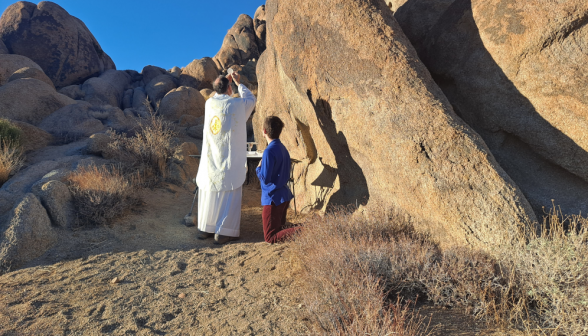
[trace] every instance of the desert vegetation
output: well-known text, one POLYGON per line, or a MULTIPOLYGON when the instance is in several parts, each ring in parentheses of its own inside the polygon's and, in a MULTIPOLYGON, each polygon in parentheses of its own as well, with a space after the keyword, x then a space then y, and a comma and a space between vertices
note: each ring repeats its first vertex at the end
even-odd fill
POLYGON ((562 335, 578 335, 588 333, 588 307, 586 275, 588 271, 587 220, 580 217, 564 217, 555 209, 546 218, 541 231, 530 230, 521 233, 514 244, 501 247, 495 257, 467 248, 455 248, 441 249, 429 236, 418 233, 400 218, 383 214, 359 215, 346 211, 333 212, 322 217, 311 217, 304 222, 305 229, 292 245, 301 269, 302 294, 310 316, 314 318, 316 332, 343 335, 421 335, 427 333, 428 322, 418 315, 413 307, 425 302, 443 307, 460 307, 492 326, 521 329, 531 334, 562 335))
POLYGON ((7 120, 3 119, 0 119, 0 186, 4 184, 9 178, 13 174, 22 166, 23 160, 21 144, 22 131, 7 120))
POLYGON ((107 166, 81 166, 67 177, 68 186, 71 192, 78 215, 78 225, 98 225, 107 223, 130 207, 138 203, 137 191, 141 188, 155 185, 166 178, 168 170, 168 165, 173 157, 176 147, 173 141, 174 134, 167 122, 152 112, 150 118, 140 124, 134 134, 118 133, 111 130, 107 132, 110 138, 107 151, 107 156, 111 157, 119 164, 107 166))

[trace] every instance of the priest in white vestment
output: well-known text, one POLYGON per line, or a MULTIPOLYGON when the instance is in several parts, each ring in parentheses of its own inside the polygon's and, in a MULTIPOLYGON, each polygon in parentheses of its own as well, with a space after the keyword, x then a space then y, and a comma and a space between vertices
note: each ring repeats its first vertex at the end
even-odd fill
POLYGON ((254 110, 256 98, 240 81, 240 74, 234 73, 225 77, 220 75, 213 84, 216 94, 206 101, 201 158, 196 180, 199 189, 198 200, 198 239, 205 239, 214 236, 216 244, 222 244, 238 238, 240 234, 241 202, 242 198, 242 186, 246 178, 247 167, 246 130, 246 122, 254 110), (240 98, 232 97, 233 91, 230 84, 231 80, 237 84, 240 98))

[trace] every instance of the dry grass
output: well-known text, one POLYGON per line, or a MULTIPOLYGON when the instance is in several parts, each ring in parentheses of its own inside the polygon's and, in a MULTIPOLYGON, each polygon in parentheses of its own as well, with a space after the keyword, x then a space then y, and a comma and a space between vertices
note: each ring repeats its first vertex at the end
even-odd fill
POLYGON ((15 173, 22 167, 24 160, 21 148, 12 144, 12 143, 5 140, 1 140, 0 149, 0 187, 15 173))
POLYGON ((74 204, 76 208, 78 217, 78 225, 81 226, 106 224, 111 219, 123 213, 124 210, 137 203, 133 180, 122 175, 120 168, 103 166, 99 167, 92 165, 79 168, 68 176, 66 180, 73 197, 74 204))
POLYGON ((547 335, 588 335, 588 220, 579 216, 564 216, 555 206, 546 218, 538 235, 533 229, 520 233, 518 244, 502 249, 501 265, 503 269, 508 269, 511 274, 511 285, 514 289, 513 307, 502 313, 508 320, 530 331, 547 335))
POLYGON ((436 305, 447 307, 464 307, 471 313, 495 326, 516 327, 533 334, 566 335, 588 334, 588 226, 586 220, 579 217, 564 217, 554 211, 545 223, 542 236, 535 232, 521 232, 517 243, 502 248, 496 259, 484 253, 466 248, 454 248, 442 250, 426 236, 417 233, 400 219, 378 214, 369 216, 353 215, 344 211, 310 218, 304 222, 305 228, 292 244, 302 269, 303 297, 311 316, 315 318, 317 333, 356 335, 383 335, 394 333, 401 335, 417 335, 425 333, 424 322, 416 318, 406 303, 423 298, 436 305))
POLYGON ((109 134, 112 140, 109 144, 110 155, 124 165, 126 171, 130 171, 139 172, 144 182, 148 184, 155 184, 158 180, 165 179, 168 175, 168 170, 169 164, 172 160, 177 147, 173 140, 175 135, 168 122, 152 113, 145 123, 141 124, 139 129, 134 135, 120 134, 110 131, 109 134))
POLYGON ((421 290, 420 284, 406 277, 399 281, 392 278, 399 273, 413 273, 417 271, 414 258, 409 258, 412 238, 418 242, 423 257, 436 254, 436 247, 415 236, 408 227, 398 226, 390 226, 380 220, 367 220, 358 216, 353 216, 346 212, 342 212, 335 214, 328 214, 323 217, 312 217, 304 223, 305 228, 292 244, 302 269, 303 298, 311 316, 315 319, 317 334, 327 333, 337 335, 419 335, 427 333, 424 323, 411 312, 407 304, 396 300, 395 292, 410 293, 415 297, 421 290), (401 263, 393 261, 392 257, 401 263))

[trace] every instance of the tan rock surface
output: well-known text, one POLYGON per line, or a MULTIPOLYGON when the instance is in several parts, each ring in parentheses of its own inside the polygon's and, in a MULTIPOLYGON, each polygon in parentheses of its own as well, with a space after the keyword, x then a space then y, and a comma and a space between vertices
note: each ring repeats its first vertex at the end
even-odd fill
POLYGON ((586 89, 588 85, 588 2, 581 0, 561 2, 498 0, 456 0, 444 12, 436 14, 437 20, 417 5, 418 1, 409 1, 398 10, 395 15, 427 66, 460 116, 482 136, 502 166, 521 188, 537 213, 543 214, 542 206, 551 207, 553 198, 556 205, 561 205, 564 212, 576 214, 588 212, 588 162, 588 95, 586 89), (428 31, 425 26, 418 27, 413 23, 429 16, 428 31), (410 10, 402 14, 404 7, 410 10), (421 38, 426 30, 426 38, 421 38))
POLYGON ((254 118, 255 129, 261 129, 262 118, 268 115, 279 115, 286 125, 282 138, 292 157, 301 162, 294 165, 295 192, 298 210, 324 209, 331 205, 367 203, 368 207, 394 209, 410 216, 422 230, 428 230, 444 244, 468 244, 481 247, 504 242, 515 229, 535 217, 528 203, 509 177, 496 162, 481 138, 456 116, 442 92, 432 79, 384 2, 355 0, 303 1, 292 3, 271 0, 266 3, 267 47, 257 67, 260 84, 257 112, 254 118))
POLYGON ((67 105, 75 103, 74 100, 55 91, 55 88, 46 83, 36 79, 20 79, 12 81, 0 87, 0 116, 9 119, 27 122, 31 124, 36 125, 46 117, 55 111, 67 105))
POLYGON ((22 145, 25 152, 32 151, 43 148, 49 145, 54 139, 52 135, 45 131, 37 127, 25 122, 17 121, 10 121, 23 132, 22 141, 23 141, 22 145))
POLYGON ((44 82, 53 87, 54 87, 53 82, 45 75, 43 71, 37 68, 25 67, 16 71, 12 74, 8 80, 9 81, 25 78, 32 78, 40 80, 44 82))
POLYGON ((14 208, 11 212, 8 219, 8 224, 0 236, 0 265, 5 267, 18 268, 40 256, 57 242, 58 238, 56 230, 52 226, 46 211, 41 204, 35 195, 28 193, 24 197, 14 208))
POLYGON ((208 57, 194 60, 183 69, 179 77, 181 86, 186 86, 201 90, 205 88, 212 88, 212 82, 220 75, 214 60, 208 57))
POLYGON ((9 80, 13 73, 17 71, 22 68, 35 68, 42 71, 41 67, 33 61, 27 57, 19 55, 7 54, 0 54, 0 86, 6 84, 9 80))
POLYGON ((257 44, 257 38, 253 20, 247 14, 241 14, 236 22, 228 32, 223 41, 221 48, 214 57, 214 59, 218 69, 223 70, 229 68, 232 64, 242 65, 246 64, 249 59, 258 58, 260 54, 257 44))
POLYGON ((20 1, 8 6, 0 18, 0 37, 11 53, 27 56, 39 65, 58 88, 74 84, 80 84, 88 78, 99 75, 106 70, 115 68, 114 64, 108 55, 103 51, 95 38, 82 21, 72 16, 57 4, 47 1, 43 1, 36 5, 30 2, 20 1))

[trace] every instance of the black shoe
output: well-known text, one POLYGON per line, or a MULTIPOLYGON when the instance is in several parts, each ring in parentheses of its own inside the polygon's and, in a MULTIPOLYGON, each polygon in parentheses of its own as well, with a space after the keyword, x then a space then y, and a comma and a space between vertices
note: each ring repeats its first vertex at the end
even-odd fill
POLYGON ((240 237, 222 236, 224 235, 215 234, 214 237, 215 242, 213 243, 216 245, 222 245, 228 242, 238 240, 239 238, 240 237))
POLYGON ((214 235, 213 233, 203 232, 205 231, 198 230, 197 235, 196 234, 197 239, 203 240, 209 238, 213 237, 214 235))

